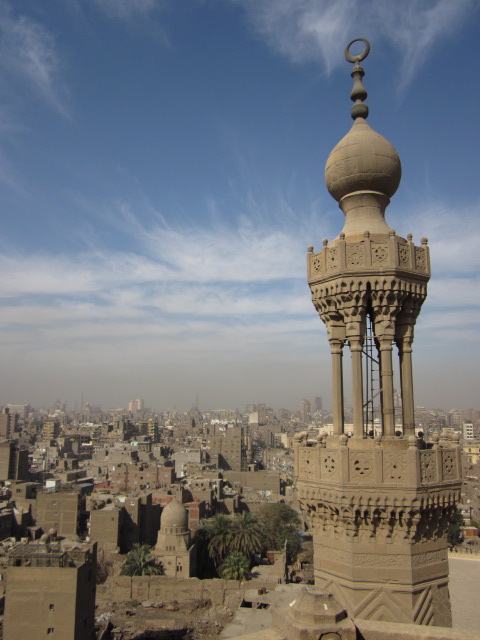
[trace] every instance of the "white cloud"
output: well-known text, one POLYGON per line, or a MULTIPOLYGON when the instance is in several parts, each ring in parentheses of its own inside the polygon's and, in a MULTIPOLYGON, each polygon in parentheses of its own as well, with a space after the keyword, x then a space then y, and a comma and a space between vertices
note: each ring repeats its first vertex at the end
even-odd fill
POLYGON ((135 15, 144 15, 149 13, 161 4, 161 0, 95 0, 96 4, 107 14, 112 17, 124 20, 127 20, 131 18, 135 15))
POLYGON ((12 79, 19 81, 30 90, 36 92, 39 96, 58 110, 64 116, 68 115, 63 96, 64 89, 60 81, 62 66, 53 36, 40 24, 25 16, 19 15, 14 15, 8 4, 2 3, 0 7, 0 67, 8 82, 12 79))
MULTIPOLYGON (((480 203, 474 203, 460 207, 454 203, 449 203, 426 201, 418 204, 402 222, 404 228, 421 228, 427 237, 431 256, 432 277, 434 281, 440 278, 451 278, 471 277, 480 273, 480 253, 477 249, 480 245, 480 203)), ((415 243, 419 242, 421 238, 414 238, 415 243)))
POLYGON ((328 73, 338 66, 344 64, 342 52, 347 42, 355 37, 364 36, 388 40, 397 48, 402 58, 401 69, 401 87, 409 82, 432 49, 462 21, 468 19, 469 11, 476 6, 475 0, 463 0, 456 2, 449 0, 404 0, 398 3, 387 0, 372 0, 367 3, 356 0, 259 0, 232 0, 244 6, 254 28, 266 41, 268 45, 294 62, 321 62, 328 73))
MULTIPOLYGON (((266 376, 282 371, 287 385, 288 371, 305 366, 289 393, 302 394, 301 386, 317 374, 325 389, 329 384, 328 346, 325 329, 313 308, 305 278, 305 248, 299 240, 307 223, 299 218, 294 231, 288 218, 278 219, 275 229, 261 221, 254 227, 241 218, 233 229, 216 223, 211 229, 174 228, 161 221, 153 228, 144 229, 132 210, 122 205, 124 231, 139 253, 114 252, 92 244, 89 252, 59 256, 45 255, 25 255, 11 251, 0 256, 0 305, 0 339, 6 358, 26 349, 33 370, 40 370, 45 359, 67 378, 95 369, 92 378, 125 368, 125 388, 132 376, 144 380, 146 365, 168 386, 170 369, 179 390, 170 393, 185 394, 190 374, 201 388, 203 378, 218 379, 215 398, 228 393, 232 365, 241 384, 241 375, 250 376, 244 383, 250 394, 259 373, 248 371, 262 366, 266 376)), ((416 325, 417 347, 421 354, 440 347, 447 353, 454 335, 457 354, 478 339, 479 306, 472 293, 480 283, 477 249, 478 229, 476 207, 453 212, 445 205, 425 203, 417 212, 411 211, 412 219, 428 230, 437 261, 426 302, 416 325), (451 225, 452 214, 459 223, 451 225)))

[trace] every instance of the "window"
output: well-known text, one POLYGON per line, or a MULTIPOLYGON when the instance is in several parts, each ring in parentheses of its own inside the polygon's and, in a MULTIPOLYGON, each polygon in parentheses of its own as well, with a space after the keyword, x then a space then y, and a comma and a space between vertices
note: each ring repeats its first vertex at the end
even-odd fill
POLYGON ((53 634, 54 633, 54 629, 55 628, 51 627, 47 629, 47 635, 53 634))
POLYGON ((50 604, 49 606, 49 610, 54 611, 55 607, 54 604, 50 604))

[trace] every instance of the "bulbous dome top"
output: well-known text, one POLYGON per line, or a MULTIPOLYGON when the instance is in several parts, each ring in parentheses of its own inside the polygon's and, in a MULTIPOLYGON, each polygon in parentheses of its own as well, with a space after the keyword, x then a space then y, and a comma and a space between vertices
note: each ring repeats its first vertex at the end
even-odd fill
POLYGON ((186 508, 175 499, 173 499, 163 510, 161 517, 161 526, 166 527, 187 528, 188 516, 186 508))
POLYGON ((384 137, 372 129, 362 117, 357 117, 349 132, 338 143, 331 152, 327 160, 325 171, 325 179, 327 188, 335 200, 339 201, 347 194, 360 191, 373 191, 383 193, 390 199, 396 191, 401 181, 401 164, 400 159, 393 145, 384 137))

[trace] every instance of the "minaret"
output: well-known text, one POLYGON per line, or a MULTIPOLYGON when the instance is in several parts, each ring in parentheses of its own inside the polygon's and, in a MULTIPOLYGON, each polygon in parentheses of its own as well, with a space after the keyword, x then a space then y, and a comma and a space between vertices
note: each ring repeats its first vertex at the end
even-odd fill
POLYGON ((434 436, 431 443, 415 436, 412 360, 414 325, 426 296, 430 270, 429 251, 426 237, 416 246, 410 233, 403 239, 385 222, 385 211, 401 180, 401 162, 392 144, 367 124, 368 110, 361 63, 371 49, 366 39, 353 40, 345 49, 346 60, 353 63, 352 128, 330 153, 325 170, 326 185, 346 217, 343 229, 333 241, 324 240, 320 253, 309 247, 307 257, 308 280, 314 305, 326 326, 332 357, 334 434, 313 443, 300 433, 295 448, 299 499, 314 536, 315 585, 332 593, 353 618, 451 626, 446 531, 460 494, 460 451, 458 439, 434 436), (363 375, 367 324, 376 350, 380 383, 381 433, 374 436, 365 426, 365 392, 363 375), (350 350, 353 412, 353 437, 344 434, 343 353, 346 344, 350 350), (393 369, 394 343, 398 351, 402 405, 402 429, 395 434, 393 369), (352 57, 349 47, 359 40, 366 44, 363 53, 352 57))

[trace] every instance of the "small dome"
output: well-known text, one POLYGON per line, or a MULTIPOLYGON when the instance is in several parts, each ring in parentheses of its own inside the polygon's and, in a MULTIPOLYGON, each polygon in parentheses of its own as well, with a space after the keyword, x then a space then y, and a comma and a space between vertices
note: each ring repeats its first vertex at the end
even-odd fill
POLYGON ((163 510, 161 517, 161 527, 166 527, 187 528, 188 516, 186 508, 175 499, 173 499, 163 510))
POLYGON ((401 177, 401 163, 398 155, 392 144, 369 126, 363 118, 358 116, 347 135, 336 145, 329 155, 325 169, 325 179, 327 188, 334 199, 339 201, 347 194, 360 191, 373 191, 383 193, 389 198, 395 193, 399 185, 401 177))

